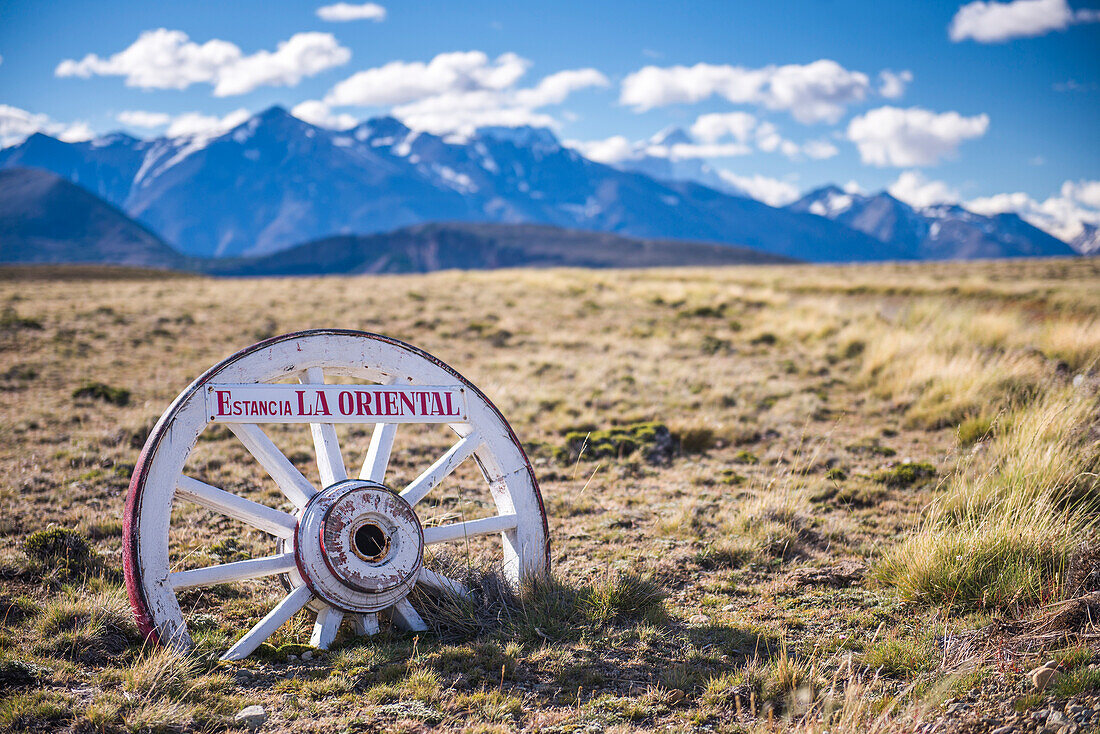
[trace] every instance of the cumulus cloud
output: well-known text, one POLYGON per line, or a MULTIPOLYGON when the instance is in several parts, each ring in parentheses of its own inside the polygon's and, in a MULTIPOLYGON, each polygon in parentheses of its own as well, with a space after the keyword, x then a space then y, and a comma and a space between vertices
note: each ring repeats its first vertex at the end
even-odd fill
POLYGON ((1053 31, 1061 31, 1074 24, 1100 22, 1100 11, 1084 9, 1073 11, 1065 0, 1015 0, 1006 3, 978 1, 961 6, 950 23, 948 31, 951 40, 957 42, 969 39, 982 43, 998 43, 1018 38, 1041 36, 1053 31))
POLYGON ((319 100, 307 100, 295 106, 291 111, 292 115, 315 126, 341 130, 348 129, 357 125, 357 120, 354 116, 344 113, 333 113, 328 105, 319 100))
POLYGON ((85 122, 77 122, 69 124, 56 122, 47 115, 39 113, 33 113, 10 105, 0 104, 0 148, 17 145, 33 134, 40 132, 68 142, 78 142, 94 138, 94 133, 85 122))
POLYGON ((878 93, 883 97, 891 99, 900 98, 904 93, 908 85, 912 81, 913 77, 911 72, 907 70, 896 72, 889 70, 882 70, 879 75, 879 86, 878 93))
POLYGON ((965 206, 972 211, 988 215, 1006 212, 1014 212, 1033 225, 1066 242, 1071 242, 1083 233, 1086 224, 1100 228, 1100 181, 1064 181, 1058 194, 1039 201, 1022 192, 1000 194, 988 197, 981 197, 966 202, 965 206))
POLYGON ((713 142, 730 136, 737 141, 744 142, 750 138, 757 124, 757 119, 751 114, 744 112, 706 114, 699 116, 689 130, 693 137, 704 142, 713 142))
POLYGON ((441 53, 427 62, 394 61, 379 67, 363 70, 336 84, 321 101, 329 107, 354 106, 392 106, 391 112, 412 128, 437 133, 455 132, 467 134, 477 127, 493 125, 512 126, 556 126, 554 117, 538 110, 543 107, 560 104, 576 91, 587 88, 608 86, 610 82, 600 71, 591 68, 567 70, 548 75, 532 87, 522 88, 517 86, 532 62, 513 53, 504 53, 492 60, 482 51, 441 53))
POLYGON ((847 129, 847 138, 856 144, 863 162, 878 167, 896 166, 900 167, 933 165, 943 158, 953 155, 964 140, 982 137, 988 128, 989 120, 986 114, 969 117, 963 116, 956 112, 937 113, 917 107, 905 109, 883 106, 851 119, 847 129))
POLYGON ((943 181, 927 179, 920 171, 904 171, 887 189, 889 193, 897 199, 917 208, 921 208, 937 204, 958 202, 959 196, 958 192, 943 181))
POLYGON ((369 20, 381 23, 386 17, 386 10, 383 6, 370 2, 359 5, 341 2, 335 4, 323 6, 316 10, 316 14, 320 19, 331 22, 345 22, 357 20, 369 20))
POLYGON ((169 124, 172 120, 172 116, 166 113, 155 112, 136 110, 129 110, 118 113, 116 119, 121 123, 135 127, 150 129, 161 127, 169 124))
POLYGON ((815 160, 821 160, 830 158, 836 156, 839 152, 838 148, 833 144, 826 140, 812 140, 805 143, 802 147, 802 152, 808 157, 815 160))
POLYGON ((334 106, 373 106, 405 104, 441 94, 505 89, 515 84, 528 70, 530 62, 513 53, 504 53, 492 61, 481 51, 440 53, 428 63, 418 62, 393 61, 382 66, 360 71, 335 85, 326 96, 324 102, 334 106))
POLYGON ((808 123, 824 122, 835 123, 840 119, 848 105, 862 101, 870 91, 870 81, 864 73, 847 70, 834 61, 822 59, 805 65, 768 66, 755 69, 726 65, 697 64, 691 67, 679 66, 666 67, 648 66, 628 75, 622 82, 620 102, 640 112, 657 107, 679 103, 695 103, 716 95, 736 104, 755 104, 774 110, 788 111, 799 122, 808 123))
POLYGON ((214 115, 206 115, 196 112, 185 113, 173 118, 166 132, 166 136, 173 137, 192 136, 201 137, 216 136, 225 133, 243 123, 249 119, 250 114, 246 109, 240 108, 221 117, 214 115))
POLYGON ((562 103, 571 93, 585 88, 609 86, 610 82, 604 74, 593 68, 566 70, 555 73, 543 78, 534 88, 517 90, 514 101, 520 106, 535 108, 562 103))
POLYGON ((563 141, 566 146, 576 149, 583 155, 593 161, 608 164, 615 164, 629 159, 635 155, 635 144, 622 135, 616 135, 603 140, 586 141, 572 140, 563 141))
POLYGON ((783 206, 796 200, 799 196, 799 190, 797 186, 788 182, 755 174, 751 176, 742 176, 720 168, 717 172, 721 178, 744 191, 753 198, 772 206, 783 206))
POLYGON ((217 38, 202 44, 193 43, 185 32, 161 28, 145 32, 129 47, 107 58, 90 53, 79 61, 70 59, 62 61, 54 72, 59 77, 122 76, 126 85, 146 89, 184 89, 196 83, 213 84, 215 96, 229 96, 247 93, 261 86, 295 86, 303 78, 345 63, 350 59, 351 51, 340 45, 332 34, 315 32, 299 33, 278 44, 275 52, 263 50, 247 56, 234 44, 217 38))

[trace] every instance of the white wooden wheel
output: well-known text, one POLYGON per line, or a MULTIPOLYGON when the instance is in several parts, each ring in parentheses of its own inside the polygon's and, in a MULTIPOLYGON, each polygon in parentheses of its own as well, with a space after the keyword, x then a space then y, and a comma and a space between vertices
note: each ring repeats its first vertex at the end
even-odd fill
POLYGON ((313 330, 276 337, 249 347, 208 370, 177 397, 152 430, 133 472, 125 512, 123 561, 128 592, 140 630, 156 642, 186 649, 193 644, 177 594, 187 589, 278 576, 287 588, 285 596, 223 655, 226 660, 246 657, 303 607, 317 614, 310 644, 327 649, 345 618, 360 635, 378 631, 378 611, 387 610, 394 622, 412 630, 426 627, 406 597, 417 583, 461 594, 467 592, 461 583, 424 566, 424 548, 484 536, 498 536, 497 553, 506 575, 515 583, 549 570, 548 532, 542 501, 530 463, 505 418, 478 389, 441 361, 407 344, 379 335, 343 330, 313 330), (174 506, 190 502, 271 535, 272 553, 267 556, 186 569, 170 558, 169 541, 174 506), (188 460, 204 430, 216 423, 225 425, 286 497, 283 509, 239 495, 187 474, 188 460), (423 500, 470 457, 477 466, 492 514, 476 518, 426 522, 423 500), (440 424, 454 432, 453 446, 428 461, 418 476, 401 487, 387 487, 387 467, 401 424, 440 424), (261 424, 309 424, 320 483, 311 482, 271 439, 261 424), (337 424, 374 424, 368 449, 349 474, 338 438, 337 424))

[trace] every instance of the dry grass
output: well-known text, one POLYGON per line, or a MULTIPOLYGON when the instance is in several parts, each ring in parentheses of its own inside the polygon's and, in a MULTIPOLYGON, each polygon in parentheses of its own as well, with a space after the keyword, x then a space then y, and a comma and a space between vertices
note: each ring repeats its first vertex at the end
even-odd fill
MULTIPOLYGON (((1010 620, 1061 594, 1066 557, 1095 522, 1098 458, 1096 365, 1100 359, 1100 260, 653 271, 446 273, 398 277, 221 281, 90 270, 0 272, 0 562, 0 668, 23 682, 0 694, 0 727, 197 731, 224 728, 240 706, 262 703, 274 729, 309 731, 420 728, 675 730, 905 731, 937 710, 934 692, 953 684, 952 671, 927 658, 929 637, 999 617, 1010 620), (313 620, 303 612, 276 634, 260 658, 213 669, 208 657, 248 628, 279 596, 274 583, 237 584, 184 596, 199 654, 182 657, 142 647, 119 589, 120 514, 127 478, 149 428, 173 397, 206 367, 261 337, 320 325, 377 331, 417 344, 455 366, 490 396, 531 449, 550 514, 555 576, 515 591, 498 585, 487 542, 454 547, 450 563, 480 591, 473 600, 419 599, 436 632, 415 637, 390 631, 368 642, 342 636, 334 653, 295 664, 313 620), (666 464, 647 462, 643 452, 570 455, 568 435, 614 435, 647 424, 664 424, 681 437, 682 450, 666 464), (21 550, 28 535, 50 527, 79 529, 93 546, 95 563, 62 569, 49 553, 33 560, 21 550), (829 571, 840 562, 873 568, 868 580, 829 571), (924 464, 912 482, 883 480, 924 464)), ((183 503, 175 511, 170 551, 181 567, 270 554, 269 538, 183 503)), ((205 432, 188 470, 257 501, 278 506, 284 498, 226 431, 205 432)), ((471 467, 450 477, 425 505, 432 523, 484 516, 492 507, 471 467)), ((401 430, 389 481, 407 482, 450 444, 445 432, 401 430)), ((316 482, 308 431, 272 428, 272 439, 316 482)), ((340 428, 347 463, 360 463, 370 431, 340 428)), ((1008 697, 1021 686, 1020 671, 1004 670, 988 683, 1008 697)))

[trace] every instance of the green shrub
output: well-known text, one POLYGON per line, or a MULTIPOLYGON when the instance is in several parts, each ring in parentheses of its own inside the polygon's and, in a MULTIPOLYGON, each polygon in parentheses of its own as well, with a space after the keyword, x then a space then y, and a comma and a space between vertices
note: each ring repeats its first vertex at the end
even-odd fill
POLYGON ((957 436, 958 444, 962 447, 968 447, 984 439, 989 436, 992 425, 991 419, 980 417, 967 419, 958 425, 957 432, 957 436))
POLYGON ((73 399, 84 399, 99 400, 120 407, 128 405, 131 397, 130 391, 123 388, 116 388, 101 382, 90 382, 75 390, 72 394, 73 399))
POLYGON ((875 475, 875 480, 891 488, 901 488, 908 487, 935 476, 936 472, 935 467, 926 462, 911 462, 900 464, 888 470, 882 471, 875 475))
POLYGON ((23 551, 31 561, 49 568, 73 572, 87 569, 89 565, 95 557, 95 551, 84 537, 78 531, 68 528, 55 527, 34 532, 24 540, 23 551))
POLYGON ((608 429, 585 432, 579 431, 570 431, 565 436, 565 448, 571 460, 576 460, 583 455, 589 458, 625 458, 640 450, 644 451, 651 460, 662 460, 670 457, 674 446, 674 440, 668 428, 664 424, 649 422, 615 427, 608 429))

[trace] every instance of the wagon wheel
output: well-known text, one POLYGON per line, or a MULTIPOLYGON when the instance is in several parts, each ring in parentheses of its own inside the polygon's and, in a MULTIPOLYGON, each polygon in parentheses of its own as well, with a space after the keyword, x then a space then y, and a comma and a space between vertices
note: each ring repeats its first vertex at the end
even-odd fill
POLYGON ((134 470, 126 503, 123 559, 129 597, 140 629, 153 640, 187 650, 192 644, 177 591, 274 576, 281 577, 287 594, 224 654, 224 659, 243 659, 300 610, 308 607, 317 614, 310 644, 327 649, 345 617, 361 635, 378 631, 378 612, 388 609, 394 622, 412 630, 426 627, 406 597, 417 583, 454 593, 467 593, 461 583, 424 566, 424 547, 494 534, 501 541, 492 545, 505 573, 515 583, 549 569, 547 524, 536 480, 526 455, 503 416, 478 389, 441 361, 409 345, 379 335, 343 330, 314 330, 280 336, 255 344, 208 370, 177 397, 150 434, 134 470), (170 559, 169 537, 174 505, 191 502, 273 536, 272 555, 182 570, 170 559), (294 510, 287 511, 248 499, 184 473, 201 433, 214 422, 223 423, 271 478, 294 510), (472 458, 486 483, 495 515, 434 525, 425 522, 424 499, 467 458, 472 458), (458 439, 406 486, 389 488, 385 483, 391 450, 402 423, 435 423, 447 426, 458 439), (313 485, 274 443, 260 423, 309 423, 321 484, 313 485), (345 467, 335 423, 374 424, 370 443, 358 472, 345 467))

